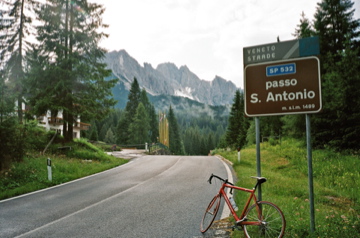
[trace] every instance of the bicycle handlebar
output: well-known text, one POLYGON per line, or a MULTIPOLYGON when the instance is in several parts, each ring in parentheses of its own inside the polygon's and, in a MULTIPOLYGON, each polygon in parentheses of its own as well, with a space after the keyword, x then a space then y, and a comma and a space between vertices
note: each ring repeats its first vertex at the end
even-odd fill
POLYGON ((222 181, 223 182, 234 186, 235 185, 227 180, 229 179, 224 179, 216 175, 212 174, 211 175, 208 181, 211 185, 211 181, 213 177, 214 177, 222 181))

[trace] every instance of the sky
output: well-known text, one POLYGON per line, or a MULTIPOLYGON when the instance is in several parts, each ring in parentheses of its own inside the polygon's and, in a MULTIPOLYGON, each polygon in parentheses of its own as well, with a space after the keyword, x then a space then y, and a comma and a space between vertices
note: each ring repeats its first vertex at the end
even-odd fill
MULTIPOLYGON (((231 81, 238 87, 243 88, 243 48, 246 47, 276 42, 279 35, 280 41, 292 40, 296 38, 292 35, 300 22, 302 11, 311 22, 314 18, 318 0, 92 0, 103 5, 106 9, 102 19, 110 27, 104 30, 109 34, 108 38, 101 41, 100 45, 110 51, 125 50, 142 65, 146 62, 156 68, 158 64, 169 62, 173 63, 178 67, 185 65, 202 80, 212 81, 216 75, 231 81)), ((360 0, 353 0, 356 20, 360 18, 360 0)))

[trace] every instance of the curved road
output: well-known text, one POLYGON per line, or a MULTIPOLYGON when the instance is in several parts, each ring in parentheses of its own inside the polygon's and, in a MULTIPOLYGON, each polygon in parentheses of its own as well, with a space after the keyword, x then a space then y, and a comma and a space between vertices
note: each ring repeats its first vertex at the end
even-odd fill
POLYGON ((207 205, 219 188, 219 183, 208 184, 207 180, 212 173, 225 177, 229 176, 225 163, 216 157, 208 156, 145 156, 131 160, 129 163, 114 169, 66 184, 12 199, 0 201, 0 237, 7 237, 162 237, 203 237, 199 230, 200 221, 207 205))

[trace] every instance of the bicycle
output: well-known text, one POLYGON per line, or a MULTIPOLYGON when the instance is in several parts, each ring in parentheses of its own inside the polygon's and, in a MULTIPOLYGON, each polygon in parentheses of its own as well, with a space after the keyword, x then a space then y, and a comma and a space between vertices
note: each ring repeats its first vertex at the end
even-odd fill
POLYGON ((210 228, 219 210, 221 199, 224 198, 225 202, 229 208, 231 213, 235 219, 235 224, 232 228, 233 230, 242 228, 246 237, 276 237, 280 238, 284 235, 286 224, 285 218, 280 208, 271 202, 263 201, 258 201, 255 194, 256 189, 260 184, 265 183, 267 179, 263 177, 251 177, 257 179, 256 185, 253 189, 249 189, 236 186, 227 180, 213 174, 212 174, 208 181, 210 184, 213 177, 217 178, 223 182, 219 191, 210 202, 202 219, 200 226, 200 230, 203 234, 210 228), (249 193, 250 193, 249 197, 242 211, 240 216, 238 216, 230 200, 225 191, 226 188, 231 188, 230 193, 231 195, 234 189, 249 193), (255 202, 250 206, 252 200, 255 202))

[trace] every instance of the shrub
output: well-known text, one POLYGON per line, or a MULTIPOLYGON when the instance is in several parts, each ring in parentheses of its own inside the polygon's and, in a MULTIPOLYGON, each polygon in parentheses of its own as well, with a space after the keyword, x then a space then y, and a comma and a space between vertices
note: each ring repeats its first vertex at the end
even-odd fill
POLYGON ((25 144, 25 127, 18 124, 16 118, 10 117, 0 123, 0 170, 6 169, 10 166, 13 161, 19 161, 22 159, 25 152, 26 145, 25 144))

